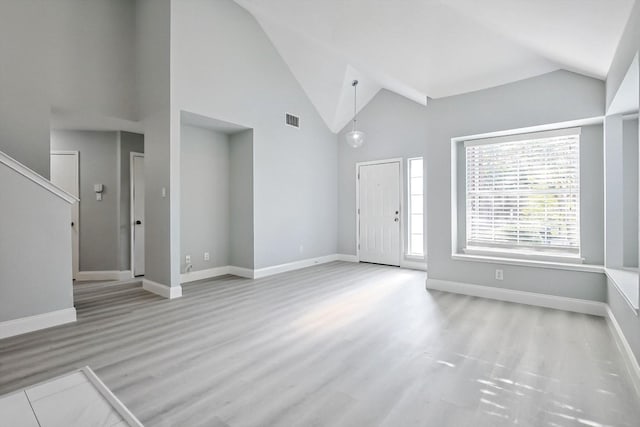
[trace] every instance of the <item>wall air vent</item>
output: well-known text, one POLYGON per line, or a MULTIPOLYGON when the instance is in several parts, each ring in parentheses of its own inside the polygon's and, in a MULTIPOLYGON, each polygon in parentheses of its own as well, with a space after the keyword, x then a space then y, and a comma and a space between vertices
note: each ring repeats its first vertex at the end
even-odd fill
POLYGON ((300 118, 297 116, 287 113, 286 114, 286 125, 298 128, 300 127, 300 118))

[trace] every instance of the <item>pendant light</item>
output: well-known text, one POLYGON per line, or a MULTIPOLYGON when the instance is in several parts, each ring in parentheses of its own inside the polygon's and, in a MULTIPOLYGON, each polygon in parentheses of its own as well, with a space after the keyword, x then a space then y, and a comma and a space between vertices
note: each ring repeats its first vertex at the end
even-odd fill
POLYGON ((345 135, 346 143, 353 148, 358 148, 362 146, 364 142, 365 138, 365 133, 361 131, 356 131, 357 111, 356 107, 357 95, 357 90, 358 80, 354 80, 352 83, 354 90, 354 112, 352 126, 352 130, 345 135))

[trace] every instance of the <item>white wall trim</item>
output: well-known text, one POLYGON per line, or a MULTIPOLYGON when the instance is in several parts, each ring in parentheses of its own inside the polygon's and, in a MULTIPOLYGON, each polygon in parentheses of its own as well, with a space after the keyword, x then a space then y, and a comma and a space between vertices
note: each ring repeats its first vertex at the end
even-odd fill
POLYGON ((640 366, 621 328, 609 306, 606 306, 606 314, 607 322, 616 341, 616 343, 623 356, 627 370, 629 371, 630 377, 639 398, 640 396, 640 366))
POLYGON ((401 259, 400 263, 400 267, 403 268, 423 271, 427 271, 427 267, 426 260, 418 261, 415 260, 401 259))
POLYGON ((75 203, 78 199, 55 185, 45 178, 21 163, 11 157, 0 151, 0 162, 48 191, 71 204, 75 203))
POLYGON ((549 308, 599 316, 603 317, 607 315, 606 310, 607 304, 600 302, 564 297, 492 287, 428 278, 426 282, 426 289, 430 289, 491 299, 549 308))
POLYGON ((345 254, 337 254, 337 260, 340 261, 348 262, 352 262, 356 263, 359 262, 358 257, 357 255, 345 254))
POLYGON ((148 279, 143 279, 143 289, 168 299, 178 298, 182 296, 182 286, 168 286, 152 281, 148 279))
POLYGON ((222 266, 208 269, 187 272, 181 274, 181 283, 186 283, 230 274, 230 266, 222 266))
POLYGON ((48 328, 76 321, 76 311, 74 307, 46 313, 0 322, 0 339, 6 338, 30 332, 48 328))
POLYGON ((281 273, 300 269, 315 265, 336 261, 338 260, 338 255, 336 254, 329 255, 301 260, 258 269, 254 270, 254 278, 261 278, 281 273))
POLYGON ((107 281, 112 280, 120 281, 129 279, 133 278, 131 270, 116 271, 118 270, 114 270, 110 271, 81 271, 76 274, 76 281, 96 281, 103 280, 107 281))

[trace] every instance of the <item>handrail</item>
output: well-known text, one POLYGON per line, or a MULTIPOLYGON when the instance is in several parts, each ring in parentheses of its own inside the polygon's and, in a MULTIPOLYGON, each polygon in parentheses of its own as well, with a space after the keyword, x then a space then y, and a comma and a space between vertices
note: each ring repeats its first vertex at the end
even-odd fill
POLYGON ((11 157, 0 151, 0 163, 2 163, 50 192, 64 200, 70 204, 76 203, 79 199, 73 195, 65 191, 34 171, 11 157))

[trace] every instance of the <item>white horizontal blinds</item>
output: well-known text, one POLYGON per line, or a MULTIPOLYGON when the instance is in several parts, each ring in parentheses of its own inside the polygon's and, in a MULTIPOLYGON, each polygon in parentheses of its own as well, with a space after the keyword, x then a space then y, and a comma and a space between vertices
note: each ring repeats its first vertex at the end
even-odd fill
POLYGON ((580 128, 535 134, 517 135, 511 140, 502 136, 494 142, 490 140, 465 142, 466 162, 466 247, 487 247, 559 252, 580 254, 579 229, 579 148, 580 128))

